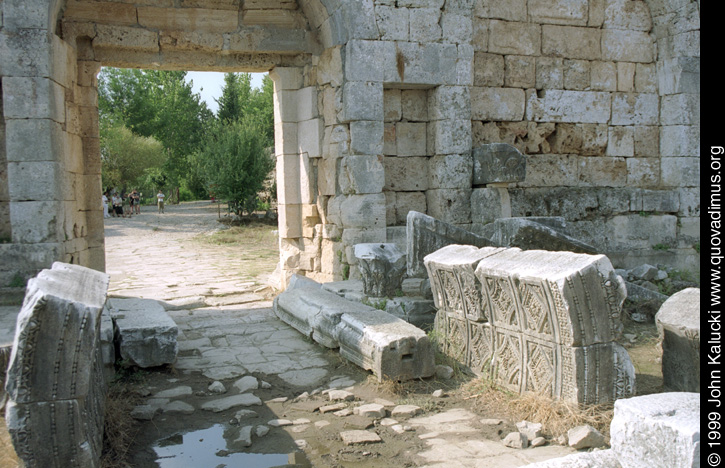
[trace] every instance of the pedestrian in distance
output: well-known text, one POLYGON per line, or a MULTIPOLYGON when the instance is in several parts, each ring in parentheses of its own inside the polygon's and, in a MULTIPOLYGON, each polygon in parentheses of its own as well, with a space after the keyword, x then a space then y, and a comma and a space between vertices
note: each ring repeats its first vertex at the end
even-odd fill
POLYGON ((158 211, 161 214, 165 213, 164 212, 164 202, 165 196, 162 192, 161 190, 157 193, 157 197, 158 211))
POLYGON ((134 189, 131 194, 132 199, 133 201, 133 205, 135 214, 140 214, 140 193, 135 189, 134 189))

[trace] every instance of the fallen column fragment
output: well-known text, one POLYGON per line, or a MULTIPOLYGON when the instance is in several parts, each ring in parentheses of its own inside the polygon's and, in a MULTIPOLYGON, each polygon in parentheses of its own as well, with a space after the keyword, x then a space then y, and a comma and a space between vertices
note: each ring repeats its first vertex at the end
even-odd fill
POLYGON ((100 343, 101 312, 106 299, 109 276, 94 270, 56 262, 50 270, 44 270, 28 282, 24 304, 19 315, 7 376, 6 390, 9 398, 6 408, 6 421, 17 455, 27 467, 87 468, 99 467, 103 436, 105 395, 106 389, 100 343))
POLYGON ((582 404, 603 403, 632 395, 634 391, 634 369, 626 351, 615 342, 621 331, 620 311, 626 292, 622 280, 615 273, 607 257, 569 253, 484 247, 480 250, 470 246, 448 246, 426 257, 425 261, 439 310, 436 317, 436 328, 450 354, 479 373, 488 371, 501 384, 517 392, 532 391, 582 404))
POLYGON ((700 392, 700 290, 696 288, 688 288, 675 294, 665 301, 657 313, 655 318, 662 346, 662 373, 665 388, 673 391, 700 392))
POLYGON ((392 315, 363 304, 347 300, 331 292, 321 289, 318 284, 311 281, 291 281, 291 287, 274 299, 274 313, 282 320, 324 346, 331 348, 340 348, 341 355, 363 368, 372 371, 381 381, 384 377, 396 380, 406 380, 431 376, 434 372, 434 353, 427 336, 422 330, 392 315))

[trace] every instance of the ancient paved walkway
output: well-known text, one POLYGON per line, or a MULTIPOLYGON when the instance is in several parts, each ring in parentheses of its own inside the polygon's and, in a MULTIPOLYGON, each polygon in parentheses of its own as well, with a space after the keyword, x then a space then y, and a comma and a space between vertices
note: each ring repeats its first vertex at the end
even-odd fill
POLYGON ((164 430, 168 436, 153 452, 148 448, 135 459, 136 466, 247 466, 249 459, 234 460, 235 452, 280 453, 303 449, 315 466, 380 467, 396 466, 512 468, 571 453, 571 449, 554 445, 522 450, 505 447, 497 438, 514 428, 511 421, 492 428, 461 401, 450 400, 415 417, 401 415, 382 424, 380 419, 353 413, 362 403, 378 403, 391 413, 397 402, 382 399, 379 390, 365 383, 366 374, 355 367, 343 363, 336 353, 322 349, 276 318, 271 309, 271 291, 264 286, 264 273, 271 273, 275 262, 261 259, 252 277, 241 270, 245 253, 226 246, 218 246, 193 240, 220 228, 215 207, 204 201, 167 207, 166 214, 160 216, 153 207, 129 219, 106 219, 107 272, 111 275, 110 296, 140 297, 162 301, 179 327, 179 357, 175 367, 178 373, 151 375, 146 404, 157 414, 139 437, 153 437, 164 430), (380 435, 381 443, 346 446, 339 433, 363 428, 380 435), (199 445, 206 438, 210 439, 215 428, 224 436, 227 450, 199 445), (343 386, 355 401, 335 401, 328 389, 343 386), (213 381, 223 381, 226 393, 217 395, 206 387, 213 381), (201 425, 208 432, 182 435, 190 425, 201 425), (322 405, 339 404, 342 411, 322 412, 322 405), (236 412, 248 405, 254 412, 236 412), (241 388, 252 380, 252 388, 241 388))

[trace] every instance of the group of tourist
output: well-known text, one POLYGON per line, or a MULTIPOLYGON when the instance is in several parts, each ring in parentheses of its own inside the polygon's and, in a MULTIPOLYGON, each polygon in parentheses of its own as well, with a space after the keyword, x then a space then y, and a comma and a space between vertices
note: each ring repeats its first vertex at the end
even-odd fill
MULTIPOLYGON (((141 195, 135 188, 131 193, 119 195, 116 191, 110 191, 104 192, 102 196, 102 203, 104 218, 115 217, 131 217, 133 214, 140 215, 140 203, 141 195)), ((165 196, 160 189, 156 196, 157 197, 158 213, 164 213, 164 202, 165 196)))

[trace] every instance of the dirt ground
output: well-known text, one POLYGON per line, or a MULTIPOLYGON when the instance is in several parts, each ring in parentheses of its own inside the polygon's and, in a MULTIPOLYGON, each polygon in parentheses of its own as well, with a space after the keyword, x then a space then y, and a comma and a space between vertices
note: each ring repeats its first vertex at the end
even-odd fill
MULTIPOLYGON (((276 376, 257 372, 251 375, 270 384, 270 388, 253 390, 264 404, 250 408, 258 414, 250 420, 235 420, 236 408, 217 413, 197 410, 192 413, 165 412, 148 421, 133 421, 127 416, 133 406, 143 402, 152 394, 181 386, 191 387, 192 391, 183 401, 197 408, 213 397, 207 387, 213 380, 201 374, 172 366, 148 370, 131 369, 119 373, 119 381, 112 390, 116 403, 109 417, 112 430, 122 431, 126 439, 117 443, 118 453, 107 454, 105 467, 252 467, 295 466, 338 467, 489 466, 514 467, 572 452, 568 447, 557 446, 552 428, 561 426, 549 425, 547 446, 540 451, 496 452, 501 439, 516 429, 514 423, 527 416, 518 412, 514 397, 505 395, 493 405, 485 400, 493 394, 483 381, 459 369, 450 380, 429 379, 405 383, 379 383, 366 372, 342 359, 336 351, 325 350, 330 380, 345 376, 355 382, 349 389, 357 401, 347 403, 348 408, 364 403, 415 404, 424 412, 414 420, 395 418, 410 430, 399 432, 363 416, 337 416, 319 411, 320 407, 331 404, 321 385, 293 386, 276 376), (435 464, 434 445, 425 438, 426 433, 449 444, 451 458, 461 446, 456 439, 481 445, 471 459, 484 460, 482 453, 492 455, 488 461, 435 464), (265 425, 271 419, 288 419, 296 424, 272 429, 268 436, 255 438, 251 447, 243 447, 237 440, 241 427, 265 425), (367 429, 381 435, 382 443, 346 446, 340 438, 340 431, 367 429), (473 415, 468 421, 469 431, 446 433, 432 417, 449 414, 473 415), (434 398, 432 392, 443 388, 446 397, 434 398), (484 419, 501 419, 496 425, 484 419)), ((126 219, 111 219, 106 222, 107 271, 112 276, 111 295, 153 298, 166 301, 182 297, 202 296, 221 305, 268 308, 275 291, 265 285, 277 262, 275 226, 261 224, 231 229, 219 222, 220 207, 207 201, 168 206, 164 215, 157 214, 155 207, 145 207, 141 215, 126 219)), ((628 350, 636 368, 638 394, 656 393, 663 388, 655 325, 626 322, 623 344, 628 350)), ((6 431, 0 435, 0 466, 15 466, 7 454, 9 445, 6 431)), ((229 389, 236 378, 219 380, 229 389)))

